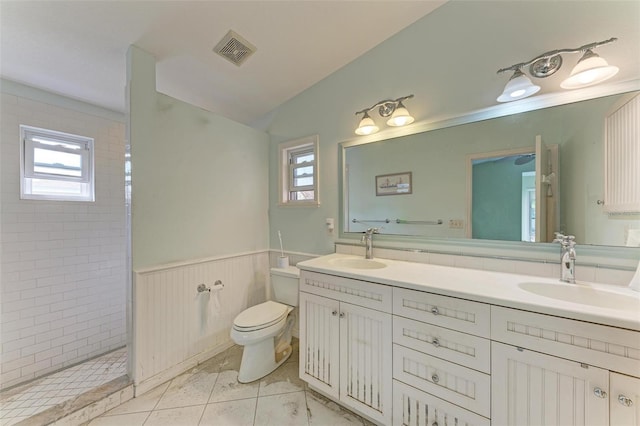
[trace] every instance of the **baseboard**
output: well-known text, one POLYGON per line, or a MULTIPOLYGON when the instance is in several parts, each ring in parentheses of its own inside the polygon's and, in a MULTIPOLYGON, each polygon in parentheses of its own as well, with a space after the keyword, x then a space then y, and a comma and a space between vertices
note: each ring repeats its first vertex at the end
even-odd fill
POLYGON ((173 366, 141 382, 134 385, 134 396, 137 397, 156 387, 161 384, 171 380, 181 374, 203 362, 233 346, 234 345, 233 341, 229 340, 221 344, 215 346, 173 366))

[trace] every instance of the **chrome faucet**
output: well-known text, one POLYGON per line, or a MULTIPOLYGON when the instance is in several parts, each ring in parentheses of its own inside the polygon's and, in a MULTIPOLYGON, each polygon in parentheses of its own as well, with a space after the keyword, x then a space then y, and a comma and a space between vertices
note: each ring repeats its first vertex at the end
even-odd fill
POLYGON ((362 240, 361 240, 364 245, 365 243, 365 259, 373 259, 373 251, 372 238, 373 234, 377 234, 379 232, 379 228, 369 228, 363 232, 362 240))
POLYGON ((566 235, 556 232, 555 235, 556 237, 553 241, 561 244, 561 281, 569 283, 575 283, 575 262, 576 258, 575 243, 575 236, 570 235, 566 235))

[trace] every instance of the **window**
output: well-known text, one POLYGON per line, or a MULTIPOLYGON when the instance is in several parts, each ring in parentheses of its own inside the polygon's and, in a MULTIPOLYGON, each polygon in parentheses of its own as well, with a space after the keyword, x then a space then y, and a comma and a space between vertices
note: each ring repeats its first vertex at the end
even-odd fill
POLYGON ((21 199, 94 201, 93 139, 54 131, 26 126, 20 126, 21 140, 21 199))
POLYGON ((319 204, 318 197, 317 171, 318 165, 317 157, 318 145, 318 135, 282 143, 279 146, 280 194, 279 204, 284 205, 312 205, 316 206, 319 204))

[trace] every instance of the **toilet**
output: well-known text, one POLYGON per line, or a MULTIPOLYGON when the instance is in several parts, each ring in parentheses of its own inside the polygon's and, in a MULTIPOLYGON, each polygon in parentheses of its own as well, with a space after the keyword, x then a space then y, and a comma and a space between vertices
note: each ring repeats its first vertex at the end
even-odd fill
POLYGON ((244 347, 238 378, 238 382, 245 383, 257 380, 267 375, 286 361, 292 353, 291 342, 292 329, 295 323, 295 318, 291 313, 298 304, 298 289, 299 271, 297 267, 290 266, 286 268, 271 268, 270 274, 273 291, 273 299, 251 307, 238 314, 234 320, 230 336, 235 343, 244 347))

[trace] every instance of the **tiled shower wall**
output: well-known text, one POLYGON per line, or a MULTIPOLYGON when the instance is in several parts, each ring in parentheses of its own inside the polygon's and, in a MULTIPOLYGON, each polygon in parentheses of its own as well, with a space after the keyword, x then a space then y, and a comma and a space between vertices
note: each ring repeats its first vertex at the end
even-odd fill
POLYGON ((126 340, 125 309, 125 266, 126 246, 124 196, 124 123, 68 108, 2 92, 0 105, 1 201, 0 209, 1 219, 0 237, 1 247, 1 368, 0 385, 3 389, 75 363, 124 345, 126 340), (22 124, 91 137, 95 139, 95 202, 60 202, 19 199, 19 128, 22 124))

